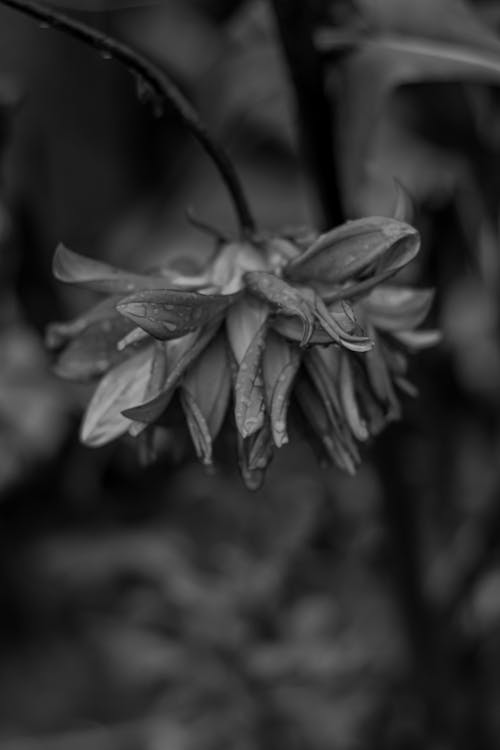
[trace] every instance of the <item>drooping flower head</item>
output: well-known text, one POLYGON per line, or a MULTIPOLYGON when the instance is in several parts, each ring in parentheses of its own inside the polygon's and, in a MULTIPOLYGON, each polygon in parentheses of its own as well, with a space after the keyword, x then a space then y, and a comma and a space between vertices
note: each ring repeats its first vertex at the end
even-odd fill
POLYGON ((398 390, 412 391, 406 376, 405 350, 435 343, 436 333, 413 331, 427 315, 432 299, 432 292, 388 285, 386 281, 418 254, 420 237, 412 226, 394 219, 374 217, 348 222, 318 237, 292 233, 260 237, 250 241, 221 242, 212 261, 198 275, 184 275, 171 269, 145 274, 127 272, 58 247, 54 260, 54 273, 59 280, 81 286, 106 296, 94 308, 71 322, 50 326, 48 344, 60 350, 56 370, 63 377, 79 379, 100 378, 83 420, 80 437, 86 445, 99 446, 127 433, 133 436, 152 433, 160 423, 168 423, 169 409, 174 396, 180 401, 196 453, 207 466, 213 462, 213 445, 228 414, 232 414, 238 442, 241 473, 248 487, 258 488, 275 450, 288 442, 288 414, 290 405, 297 405, 326 459, 353 474, 359 462, 358 442, 367 439, 400 413, 398 390))

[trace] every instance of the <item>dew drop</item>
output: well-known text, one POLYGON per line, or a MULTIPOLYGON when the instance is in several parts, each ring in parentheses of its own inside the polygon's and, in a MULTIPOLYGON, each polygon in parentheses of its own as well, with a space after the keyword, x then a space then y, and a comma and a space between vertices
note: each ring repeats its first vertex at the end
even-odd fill
POLYGON ((100 53, 101 58, 104 60, 111 60, 113 56, 112 55, 108 50, 101 50, 100 53))
POLYGON ((39 27, 40 29, 45 30, 49 29, 51 28, 51 24, 46 21, 42 21, 44 22, 40 22, 39 27))

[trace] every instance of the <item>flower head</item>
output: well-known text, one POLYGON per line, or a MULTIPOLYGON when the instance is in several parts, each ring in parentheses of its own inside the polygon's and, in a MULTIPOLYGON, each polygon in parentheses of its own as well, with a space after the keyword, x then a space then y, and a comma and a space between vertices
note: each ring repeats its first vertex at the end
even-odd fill
POLYGON ((386 285, 386 281, 419 252, 419 234, 407 223, 385 218, 373 217, 350 222, 320 236, 300 235, 262 236, 252 241, 221 242, 212 261, 197 275, 183 275, 170 268, 147 274, 131 273, 81 256, 59 246, 53 263, 56 278, 106 295, 105 299, 75 321, 50 326, 48 344, 60 350, 56 368, 60 376, 79 379, 100 378, 83 420, 80 436, 86 445, 99 446, 127 433, 137 437, 168 421, 168 410, 174 396, 179 398, 196 453, 207 466, 213 462, 213 444, 228 414, 232 413, 237 435, 241 473, 248 487, 258 488, 275 450, 288 442, 288 407, 298 404, 325 457, 352 474, 360 460, 357 443, 378 432, 385 423, 399 415, 397 389, 409 391, 404 350, 434 342, 436 336, 414 331, 427 314, 433 296, 427 291, 386 285))

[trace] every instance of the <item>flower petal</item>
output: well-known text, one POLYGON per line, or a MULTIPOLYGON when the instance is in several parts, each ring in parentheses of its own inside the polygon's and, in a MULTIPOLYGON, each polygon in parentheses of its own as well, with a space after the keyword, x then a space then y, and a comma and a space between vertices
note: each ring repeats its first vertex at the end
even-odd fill
POLYGON ((165 344, 167 355, 167 376, 158 395, 151 399, 131 408, 127 408, 124 412, 124 416, 148 424, 158 420, 168 405, 181 378, 187 369, 206 347, 215 335, 219 326, 218 322, 205 328, 200 329, 181 338, 166 342, 165 344))
POLYGON ((128 357, 129 353, 125 354, 117 349, 117 342, 130 331, 131 325, 128 321, 115 314, 115 316, 106 318, 89 325, 67 345, 59 356, 54 367, 55 373, 61 377, 72 380, 87 380, 102 374, 122 360, 124 356, 128 357))
POLYGON ((434 296, 434 291, 423 289, 414 289, 410 287, 381 286, 372 290, 370 294, 362 300, 360 304, 374 326, 382 330, 391 331, 397 331, 413 329, 421 324, 429 312, 434 296))
POLYGON ((102 262, 86 257, 74 252, 61 244, 57 247, 53 260, 53 274, 60 281, 83 287, 98 292, 113 294, 127 294, 139 289, 164 288, 170 284, 174 284, 179 275, 175 272, 152 275, 132 273, 102 262))
POLYGON ((230 348, 238 365, 240 364, 252 340, 257 332, 269 315, 269 307, 252 298, 244 296, 234 305, 229 310, 226 317, 226 327, 230 348))
POLYGON ((264 321, 256 332, 239 365, 234 386, 235 415, 236 425, 241 436, 247 438, 259 430, 264 424, 266 409, 263 378, 262 373, 262 359, 264 351, 267 329, 267 320, 264 321))
POLYGON ((419 251, 419 236, 416 230, 409 224, 385 217, 370 217, 347 222, 320 236, 306 251, 303 255, 289 263, 285 270, 285 276, 294 281, 317 282, 321 285, 344 282, 366 272, 370 267, 383 265, 384 270, 393 272, 406 263, 419 251), (399 245, 404 244, 404 251, 399 245))
POLYGON ((50 349, 57 349, 61 347, 69 341, 85 331, 91 324, 100 323, 110 318, 118 318, 115 308, 120 296, 112 296, 95 305, 81 315, 69 321, 52 323, 47 326, 45 345, 50 349))
POLYGON ((393 335, 397 339, 407 347, 412 350, 417 350, 434 346, 442 341, 442 335, 440 331, 434 330, 409 331, 399 331, 393 335))
POLYGON ((342 352, 340 364, 339 383, 340 399, 346 420, 353 434, 358 440, 363 441, 367 440, 369 436, 368 428, 364 419, 362 418, 356 396, 354 374, 350 363, 350 359, 348 354, 342 352))
POLYGON ((231 385, 230 366, 224 339, 220 334, 211 342, 189 369, 183 379, 181 394, 181 400, 186 416, 189 428, 198 457, 209 465, 212 460, 212 444, 220 430, 228 407, 231 385))
POLYGON ((221 316, 224 312, 237 298, 239 294, 227 295, 213 295, 167 289, 140 291, 121 300, 117 307, 118 311, 155 338, 165 340, 178 338, 203 326, 210 323, 221 316))
POLYGON ((259 489, 264 481, 266 469, 273 457, 273 443, 269 424, 266 422, 260 430, 251 436, 245 439, 238 434, 238 447, 240 467, 241 474, 247 489, 254 491, 259 489))
POLYGON ((283 316, 295 316, 301 319, 303 329, 301 345, 305 346, 310 340, 313 332, 314 320, 314 309, 310 301, 300 291, 272 273, 264 272, 251 272, 244 275, 248 291, 268 303, 283 316))
POLYGON ((280 447, 288 442, 287 425, 287 415, 293 383, 301 362, 301 354, 297 347, 292 346, 283 339, 270 333, 267 338, 263 361, 263 372, 266 398, 268 410, 270 417, 272 436, 276 446, 280 447))
POLYGON ((147 348, 130 357, 108 372, 99 383, 87 408, 83 423, 81 427, 80 436, 83 443, 89 446, 96 447, 105 444, 127 432, 131 425, 130 419, 123 416, 122 411, 143 398, 151 372, 152 356, 152 348, 147 348))

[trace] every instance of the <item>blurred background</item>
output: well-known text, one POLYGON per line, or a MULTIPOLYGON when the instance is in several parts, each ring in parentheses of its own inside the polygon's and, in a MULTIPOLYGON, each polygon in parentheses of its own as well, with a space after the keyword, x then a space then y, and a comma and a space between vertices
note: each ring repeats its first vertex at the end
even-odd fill
MULTIPOLYGON (((232 208, 213 168, 172 114, 140 101, 133 78, 112 60, 3 7, 0 14, 0 750, 276 750, 500 748, 500 339, 499 197, 500 193, 500 6, 494 2, 459 3, 454 0, 310 0, 310 11, 332 108, 339 183, 346 217, 392 214, 396 178, 410 194, 424 249, 404 278, 438 289, 431 322, 444 330, 443 344, 412 359, 411 373, 420 397, 404 401, 404 418, 364 450, 364 463, 355 479, 319 467, 307 443, 298 437, 279 452, 262 490, 249 494, 231 465, 208 477, 184 445, 148 469, 140 467, 133 445, 124 441, 95 451, 78 445, 78 423, 90 388, 57 380, 43 342, 48 322, 69 319, 89 305, 90 296, 54 282, 50 262, 57 243, 121 266, 152 266, 174 257, 197 262, 211 251, 211 242, 185 219, 186 208, 227 232, 234 230, 232 208)), ((196 106, 239 167, 259 223, 270 229, 313 222, 318 208, 297 147, 294 99, 268 3, 232 0, 61 0, 57 6, 129 43, 165 68, 196 106)))

